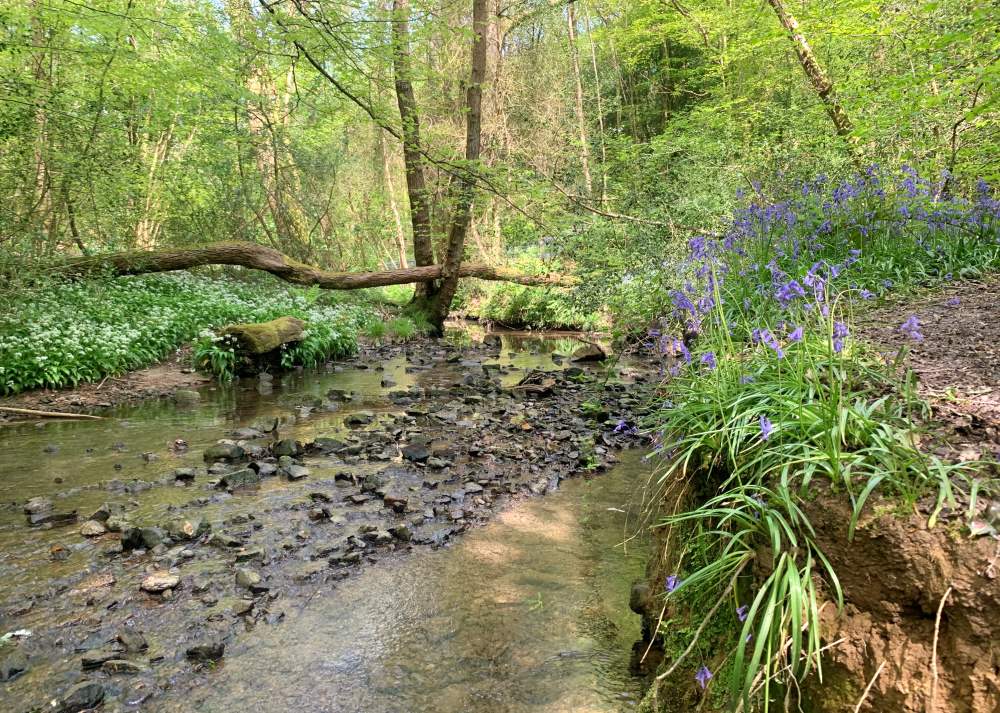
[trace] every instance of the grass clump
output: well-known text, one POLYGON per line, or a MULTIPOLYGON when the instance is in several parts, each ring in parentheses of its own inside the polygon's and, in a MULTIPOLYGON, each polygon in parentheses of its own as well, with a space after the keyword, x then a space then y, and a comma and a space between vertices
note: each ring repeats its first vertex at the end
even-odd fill
MULTIPOLYGON (((665 595, 688 607, 695 602, 730 602, 722 615, 714 605, 709 613, 729 623, 712 629, 713 642, 687 648, 699 652, 697 684, 728 680, 724 698, 734 706, 767 708, 774 691, 820 667, 822 629, 819 616, 822 601, 843 602, 837 575, 817 544, 805 506, 819 484, 851 503, 850 538, 866 500, 877 491, 906 506, 931 493, 935 498, 930 525, 945 504, 956 506, 958 490, 972 501, 983 485, 973 464, 946 462, 916 447, 929 408, 916 394, 914 380, 899 368, 905 345, 890 359, 852 338, 851 317, 855 306, 891 289, 906 289, 994 269, 1000 259, 1000 207, 982 183, 971 200, 935 196, 934 185, 905 170, 900 182, 890 188, 876 171, 832 187, 822 179, 798 186, 794 201, 755 203, 738 213, 725 235, 693 240, 683 268, 686 284, 671 294, 673 313, 648 337, 672 362, 668 396, 650 420, 666 462, 660 483, 696 481, 704 501, 659 523, 686 533, 685 559, 667 579, 665 595), (746 564, 767 554, 757 578, 746 573, 746 564)), ((923 339, 916 317, 899 326, 901 339, 923 339)))

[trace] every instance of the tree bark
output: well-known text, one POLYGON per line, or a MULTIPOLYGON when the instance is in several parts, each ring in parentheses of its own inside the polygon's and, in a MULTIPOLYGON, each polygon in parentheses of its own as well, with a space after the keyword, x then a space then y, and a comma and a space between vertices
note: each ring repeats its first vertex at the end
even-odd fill
POLYGON ((812 86, 821 100, 827 113, 835 127, 836 133, 844 139, 853 160, 857 163, 859 159, 855 151, 852 123, 836 95, 833 84, 819 63, 804 35, 800 32, 798 22, 787 10, 781 0, 767 0, 775 12, 779 21, 786 31, 795 49, 801 66, 812 86))
POLYGON ((393 0, 392 11, 392 51, 395 91, 402 124, 402 139, 408 198, 409 199, 415 262, 418 267, 429 266, 434 263, 430 213, 422 155, 418 110, 412 83, 412 69, 409 36, 409 0, 393 0))
MULTIPOLYGON (((131 275, 179 270, 208 265, 233 265, 264 271, 295 284, 339 290, 357 289, 398 284, 430 282, 442 278, 444 266, 435 265, 367 273, 333 272, 299 262, 272 248, 248 242, 220 242, 196 248, 125 252, 77 258, 47 269, 54 272, 72 276, 92 274, 131 275)), ((467 277, 540 286, 569 286, 576 283, 571 276, 548 275, 526 275, 513 270, 473 263, 459 264, 455 273, 458 278, 467 277)))
POLYGON ((583 102, 583 94, 579 55, 576 39, 576 18, 573 1, 567 4, 566 15, 567 19, 569 43, 573 70, 575 99, 575 110, 578 127, 580 143, 580 156, 586 190, 588 199, 593 197, 593 187, 590 166, 590 151, 583 102))
MULTIPOLYGON (((432 307, 431 322, 439 332, 443 331, 443 324, 448 313, 456 290, 463 258, 465 238, 471 221, 475 183, 464 173, 458 184, 458 195, 450 223, 446 256, 442 268, 442 279, 432 307)), ((473 36, 470 79, 466 92, 466 147, 465 158, 468 170, 474 170, 481 153, 482 87, 485 79, 486 59, 487 0, 473 0, 473 36)))

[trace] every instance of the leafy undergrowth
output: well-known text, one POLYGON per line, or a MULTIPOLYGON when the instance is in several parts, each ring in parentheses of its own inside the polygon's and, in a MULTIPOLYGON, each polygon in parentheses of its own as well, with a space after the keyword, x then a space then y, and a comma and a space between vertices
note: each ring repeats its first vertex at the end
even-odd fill
MULTIPOLYGON (((597 330, 607 326, 606 321, 600 310, 586 304, 580 292, 588 290, 587 285, 577 289, 530 286, 504 282, 471 280, 464 282, 454 309, 482 320, 493 322, 509 328, 597 330)), ((528 251, 512 260, 511 267, 522 273, 535 275, 566 272, 570 269, 560 263, 549 264, 533 251, 528 251)))
POLYGON ((355 350, 357 332, 375 319, 365 305, 333 302, 341 297, 317 291, 292 288, 264 280, 243 281, 214 274, 171 273, 51 284, 18 294, 0 321, 0 393, 11 394, 35 388, 59 388, 147 367, 201 334, 195 349, 196 359, 218 373, 224 372, 229 359, 228 345, 222 347, 207 330, 235 322, 265 321, 288 314, 307 321, 307 338, 288 352, 289 362, 308 364, 355 350))
POLYGON ((721 707, 766 708, 773 696, 821 665, 821 602, 843 603, 837 573, 815 542, 815 532, 803 507, 819 487, 848 499, 853 513, 848 538, 866 501, 877 491, 904 509, 931 494, 930 527, 943 506, 975 512, 977 496, 996 487, 989 464, 947 461, 918 448, 930 407, 917 396, 912 375, 899 367, 908 342, 922 340, 921 325, 914 316, 897 326, 898 353, 882 354, 851 337, 853 310, 877 295, 984 273, 1000 266, 1000 206, 984 183, 975 187, 972 199, 940 199, 939 187, 906 170, 898 182, 889 183, 875 170, 834 187, 822 179, 798 186, 794 199, 771 203, 755 202, 737 214, 725 235, 693 240, 683 269, 688 282, 672 294, 673 312, 648 339, 671 362, 667 396, 650 422, 666 464, 659 482, 666 488, 681 484, 705 495, 689 509, 664 518, 659 525, 680 533, 684 543, 675 571, 666 576, 662 594, 669 609, 706 624, 681 633, 664 624, 660 632, 696 674, 690 685, 704 690, 721 707))

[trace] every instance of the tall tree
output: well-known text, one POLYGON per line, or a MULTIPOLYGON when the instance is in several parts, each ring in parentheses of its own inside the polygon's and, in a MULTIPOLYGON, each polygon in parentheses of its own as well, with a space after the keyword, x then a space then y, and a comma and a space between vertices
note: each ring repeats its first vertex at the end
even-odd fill
POLYGON ((587 129, 587 124, 583 100, 583 91, 579 55, 576 38, 576 25, 575 2, 571 1, 566 5, 566 14, 568 30, 569 47, 573 72, 574 92, 574 106, 578 128, 580 147, 580 158, 587 197, 591 198, 593 194, 593 186, 590 163, 590 150, 587 129))
POLYGON ((413 71, 410 51, 409 0, 392 0, 392 56, 395 90, 402 126, 402 139, 408 199, 410 204, 410 214, 415 263, 419 267, 434 264, 429 199, 424 171, 423 150, 421 143, 419 113, 412 82, 413 71))
POLYGON ((442 280, 432 308, 431 320, 437 331, 441 332, 457 287, 459 271, 464 255, 465 240, 472 217, 472 208, 475 191, 474 173, 478 170, 481 152, 482 90, 485 79, 487 55, 486 31, 487 27, 487 0, 472 0, 472 18, 473 40, 472 44, 470 81, 466 89, 466 123, 465 170, 457 179, 458 190, 449 227, 447 250, 442 269, 442 280))
POLYGON ((800 30, 797 20, 788 11, 782 0, 768 0, 794 47, 801 66, 812 86, 822 102, 827 113, 835 127, 836 133, 844 139, 854 161, 858 160, 855 150, 853 132, 854 128, 846 112, 837 97, 833 83, 819 62, 804 35, 800 30))

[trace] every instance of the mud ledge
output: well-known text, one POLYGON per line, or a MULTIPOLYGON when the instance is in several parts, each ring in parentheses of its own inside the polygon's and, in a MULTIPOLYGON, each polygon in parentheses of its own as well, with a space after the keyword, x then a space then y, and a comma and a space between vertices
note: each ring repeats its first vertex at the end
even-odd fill
MULTIPOLYGON (((191 369, 191 352, 188 346, 153 366, 116 376, 109 376, 98 382, 90 382, 66 389, 39 389, 0 399, 0 405, 13 407, 74 413, 91 413, 116 406, 136 403, 148 399, 167 397, 179 389, 193 389, 208 383, 210 378, 191 369)), ((21 420, 25 417, 0 413, 0 422, 21 420)))

